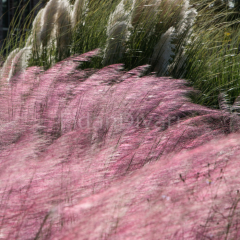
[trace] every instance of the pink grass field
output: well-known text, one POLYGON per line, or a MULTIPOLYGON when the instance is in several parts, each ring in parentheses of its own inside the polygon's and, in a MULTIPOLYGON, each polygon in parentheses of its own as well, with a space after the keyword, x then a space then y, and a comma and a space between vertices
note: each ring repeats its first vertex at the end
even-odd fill
POLYGON ((151 75, 141 76, 148 66, 142 66, 126 72, 121 64, 115 64, 99 70, 94 69, 76 70, 80 62, 88 61, 99 52, 95 50, 88 53, 66 59, 58 63, 46 72, 37 67, 31 67, 11 78, 9 83, 1 86, 0 95, 0 239, 18 239, 91 240, 170 239, 240 239, 240 136, 237 116, 191 103, 186 94, 194 90, 186 85, 186 81, 151 75), (232 124, 234 122, 234 131, 230 131, 232 124))

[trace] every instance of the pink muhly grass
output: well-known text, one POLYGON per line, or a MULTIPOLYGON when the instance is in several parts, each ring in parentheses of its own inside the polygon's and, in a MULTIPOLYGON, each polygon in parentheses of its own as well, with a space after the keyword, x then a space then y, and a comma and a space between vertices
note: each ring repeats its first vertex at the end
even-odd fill
POLYGON ((225 237, 238 238, 237 217, 239 213, 238 198, 238 180, 239 133, 226 136, 229 132, 230 114, 191 103, 185 95, 194 90, 186 85, 186 81, 151 75, 141 76, 149 66, 141 66, 125 72, 122 64, 114 64, 98 70, 87 69, 83 70, 77 69, 77 65, 100 53, 96 50, 79 56, 69 57, 45 71, 37 67, 31 67, 13 76, 9 84, 0 89, 1 124, 0 133, 0 155, 1 177, 0 186, 1 202, 0 213, 2 217, 1 226, 1 237, 7 239, 82 239, 86 238, 97 239, 159 239, 159 233, 163 239, 180 239, 185 237, 196 239, 200 236, 217 236, 220 240, 225 237))
POLYGON ((159 233, 162 239, 179 239, 183 238, 194 239, 203 238, 222 239, 226 237, 235 238, 239 236, 237 224, 239 211, 239 195, 237 190, 239 169, 238 165, 239 143, 239 133, 207 144, 201 147, 172 156, 163 157, 162 160, 148 165, 132 174, 126 174, 123 178, 113 182, 106 190, 83 199, 76 204, 64 207, 62 211, 58 211, 61 216, 62 221, 72 221, 71 226, 66 226, 67 232, 63 238, 61 233, 57 233, 56 236, 61 239, 80 239, 86 236, 92 239, 97 239, 101 236, 106 236, 107 239, 144 239, 148 238, 155 239, 159 239, 159 233), (230 157, 230 149, 234 149, 230 157), (100 223, 99 216, 102 216, 100 223), (90 220, 86 221, 89 216, 90 220), (78 218, 81 214, 82 218, 78 218))

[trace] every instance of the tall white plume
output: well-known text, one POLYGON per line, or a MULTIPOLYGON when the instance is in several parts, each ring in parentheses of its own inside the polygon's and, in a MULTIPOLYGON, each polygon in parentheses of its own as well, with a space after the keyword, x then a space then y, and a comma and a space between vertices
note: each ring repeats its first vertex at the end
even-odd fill
POLYGON ((1 70, 1 78, 3 82, 4 80, 4 82, 9 80, 9 75, 11 71, 12 67, 13 60, 19 51, 19 48, 18 48, 14 50, 9 54, 9 55, 5 62, 4 63, 4 64, 1 70))
POLYGON ((41 26, 40 35, 40 39, 43 45, 46 46, 50 38, 52 30, 53 30, 55 22, 56 22, 56 16, 59 6, 60 0, 50 0, 45 7, 42 14, 41 19, 41 26))
POLYGON ((72 15, 71 20, 73 29, 75 27, 77 23, 84 21, 84 17, 87 13, 88 9, 88 5, 89 1, 87 0, 76 0, 73 7, 72 15))
POLYGON ((135 3, 135 0, 134 0, 130 2, 125 0, 121 0, 121 1, 117 6, 115 10, 110 14, 107 26, 107 35, 108 37, 106 47, 104 51, 104 53, 103 64, 106 65, 115 63, 120 59, 123 57, 123 53, 124 53, 126 49, 125 44, 129 36, 129 32, 128 28, 132 27, 131 26, 130 19, 131 21, 131 13, 133 12, 133 8, 135 3))
POLYGON ((68 49, 70 49, 71 39, 71 7, 68 1, 69 0, 62 0, 59 4, 57 13, 56 18, 55 26, 56 28, 56 37, 58 53, 58 58, 61 59, 62 59, 68 56, 67 55, 68 49))
POLYGON ((175 45, 171 43, 173 42, 172 41, 176 36, 175 29, 174 27, 170 27, 161 37, 159 41, 155 47, 153 53, 152 57, 151 64, 155 65, 154 71, 157 72, 158 75, 162 75, 166 74, 167 69, 169 62, 169 61, 173 60, 174 53, 173 50, 175 49, 175 45))

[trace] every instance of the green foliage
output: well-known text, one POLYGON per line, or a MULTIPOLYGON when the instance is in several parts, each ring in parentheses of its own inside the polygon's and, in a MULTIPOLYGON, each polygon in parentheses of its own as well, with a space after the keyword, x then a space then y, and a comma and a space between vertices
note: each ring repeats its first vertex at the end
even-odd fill
MULTIPOLYGON (((223 8, 218 12, 219 5, 211 8, 204 6, 205 2, 203 5, 199 5, 199 15, 194 27, 194 31, 192 35, 192 41, 186 46, 186 53, 187 59, 184 67, 185 73, 183 77, 189 80, 195 88, 200 90, 200 93, 194 99, 195 102, 217 108, 218 106, 218 96, 221 92, 225 92, 231 103, 233 103, 235 99, 240 93, 240 78, 239 63, 240 57, 239 53, 240 39, 240 33, 239 28, 236 27, 236 22, 232 20, 229 20, 232 13, 223 3, 223 8)), ((175 72, 172 76, 179 77, 179 73, 175 72)))

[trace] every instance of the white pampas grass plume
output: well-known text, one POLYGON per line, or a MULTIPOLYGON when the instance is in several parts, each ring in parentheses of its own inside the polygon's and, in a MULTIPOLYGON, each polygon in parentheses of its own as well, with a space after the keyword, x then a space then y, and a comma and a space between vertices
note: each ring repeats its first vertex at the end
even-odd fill
POLYGON ((19 67, 20 65, 21 69, 16 69, 16 71, 21 71, 19 70, 26 69, 28 66, 28 61, 30 58, 32 51, 32 46, 31 44, 27 44, 28 42, 24 45, 26 46, 22 49, 22 53, 19 60, 20 60, 19 67))
POLYGON ((181 19, 184 19, 186 15, 186 11, 187 11, 190 5, 189 2, 189 0, 180 0, 180 3, 182 6, 180 14, 181 19))
POLYGON ((109 34, 113 26, 119 22, 128 21, 129 19, 129 13, 130 13, 129 9, 126 9, 124 2, 126 1, 122 0, 121 1, 117 6, 113 13, 110 14, 108 23, 107 28, 107 34, 109 34))
POLYGON ((174 27, 170 27, 161 37, 159 41, 155 47, 154 50, 151 61, 151 64, 155 66, 154 71, 157 72, 158 75, 162 75, 166 73, 168 67, 169 61, 171 61, 174 54, 174 53, 172 50, 176 47, 172 44, 172 40, 176 37, 175 29, 174 27))
POLYGON ((184 32, 189 30, 192 26, 196 18, 197 14, 197 13, 196 9, 193 8, 189 9, 189 1, 187 0, 185 1, 180 14, 181 20, 178 25, 177 31, 178 35, 180 35, 184 33, 184 32))
POLYGON ((86 15, 87 11, 88 1, 86 0, 76 0, 73 7, 72 15, 71 20, 72 24, 72 28, 74 28, 75 27, 77 23, 82 22, 83 22, 83 16, 86 15))
POLYGON ((22 64, 22 63, 21 59, 23 54, 26 49, 24 48, 19 51, 18 52, 15 56, 12 61, 11 68, 10 72, 9 73, 8 80, 9 82, 12 77, 13 76, 18 72, 23 69, 22 64))
POLYGON ((41 23, 40 39, 43 44, 43 46, 46 46, 50 38, 52 30, 53 30, 59 5, 59 0, 50 0, 45 7, 42 14, 41 23))
POLYGON ((190 9, 186 12, 186 14, 185 23, 186 29, 188 32, 187 36, 189 37, 189 36, 192 32, 192 27, 195 21, 198 14, 196 9, 192 8, 190 9))
POLYGON ((126 22, 122 21, 124 22, 119 22, 112 27, 110 32, 109 34, 109 38, 107 44, 104 54, 103 64, 106 65, 112 64, 117 62, 117 61, 123 57, 123 53, 124 53, 126 49, 124 45, 124 43, 126 40, 126 33, 127 26, 126 22))
MULTIPOLYGON (((192 33, 192 27, 196 18, 197 14, 197 13, 196 9, 192 8, 192 9, 187 10, 184 16, 184 18, 181 22, 181 23, 177 29, 176 34, 177 34, 176 38, 177 37, 181 38, 181 35, 184 35, 183 39, 180 46, 177 54, 175 58, 173 63, 169 66, 169 69, 175 69, 176 72, 179 73, 180 69, 183 68, 187 58, 186 53, 185 47, 187 43, 191 43, 190 37, 192 33)), ((178 76, 181 77, 185 74, 186 70, 185 70, 178 76)))
MULTIPOLYGON (((44 46, 50 51, 53 43, 59 50, 58 57, 63 58, 67 57, 68 50, 70 49, 71 33, 71 6, 68 0, 50 0, 45 7, 39 11, 32 24, 32 29, 31 33, 26 42, 24 48, 20 50, 16 49, 12 51, 4 64, 3 68, 1 70, 1 77, 9 81, 11 77, 19 71, 26 68, 30 57, 32 52, 36 51, 40 56, 42 52, 44 46)), ((54 64, 54 56, 49 56, 49 60, 54 64)))
MULTIPOLYGON (((32 44, 33 44, 35 50, 38 50, 40 48, 41 42, 41 30, 43 27, 42 17, 44 10, 45 9, 41 9, 36 16, 32 24, 32 28, 31 37, 30 39, 32 44)), ((27 45, 30 45, 30 43, 27 43, 27 45)))
POLYGON ((129 37, 129 33, 128 28, 131 27, 130 21, 131 17, 130 12, 131 14, 135 1, 132 1, 131 6, 132 7, 127 6, 125 1, 123 0, 117 5, 117 6, 113 13, 110 14, 107 27, 107 35, 108 37, 106 47, 104 51, 103 65, 113 64, 114 63, 118 62, 118 60, 122 58, 124 53, 126 49, 125 47, 125 43, 129 37))
POLYGON ((14 50, 9 54, 9 55, 5 62, 4 63, 4 64, 1 70, 1 80, 4 81, 8 81, 9 77, 9 73, 10 73, 13 61, 13 60, 19 51, 19 48, 18 48, 14 50))
POLYGON ((236 111, 236 113, 237 111, 239 115, 240 111, 240 96, 238 96, 235 100, 233 105, 232 106, 232 110, 236 111))
POLYGON ((63 58, 67 57, 67 53, 70 48, 71 38, 71 7, 68 1, 69 0, 62 0, 59 4, 56 20, 56 34, 57 44, 58 54, 59 59, 63 59, 63 58))
POLYGON ((219 107, 222 111, 227 113, 231 113, 231 107, 229 103, 229 101, 227 97, 227 94, 225 93, 220 93, 218 96, 219 107))

